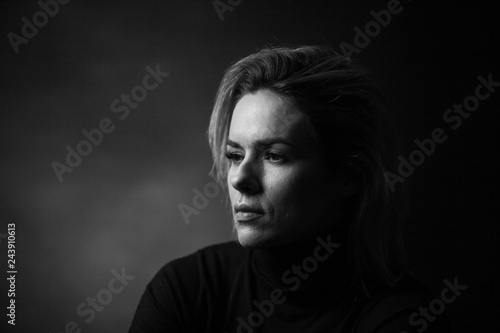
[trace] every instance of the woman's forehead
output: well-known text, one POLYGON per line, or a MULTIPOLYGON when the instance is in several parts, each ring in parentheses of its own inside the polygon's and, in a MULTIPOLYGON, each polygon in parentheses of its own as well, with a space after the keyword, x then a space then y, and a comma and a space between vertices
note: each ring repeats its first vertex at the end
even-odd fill
POLYGON ((248 94, 243 96, 236 105, 233 113, 229 131, 229 138, 234 141, 241 140, 262 140, 273 137, 287 139, 292 139, 300 133, 302 127, 303 118, 300 112, 291 104, 287 102, 277 94, 270 91, 262 90, 254 94, 248 94))

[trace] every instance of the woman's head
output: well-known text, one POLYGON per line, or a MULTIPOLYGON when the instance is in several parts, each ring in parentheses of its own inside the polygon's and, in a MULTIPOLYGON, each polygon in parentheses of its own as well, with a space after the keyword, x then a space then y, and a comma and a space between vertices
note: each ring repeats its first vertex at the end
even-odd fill
POLYGON ((234 222, 240 244, 251 247, 272 247, 316 237, 318 233, 330 230, 339 222, 342 205, 341 200, 353 195, 355 191, 354 182, 342 176, 328 164, 324 156, 325 152, 318 146, 309 134, 303 118, 294 105, 286 101, 279 95, 267 89, 261 89, 253 93, 247 93, 238 100, 232 114, 226 145, 226 155, 230 164, 227 173, 227 184, 234 217, 234 222))
POLYGON ((259 247, 272 247, 307 239, 325 231, 348 230, 349 245, 358 273, 374 275, 389 283, 394 282, 401 271, 398 220, 392 194, 383 173, 392 166, 389 150, 390 128, 377 91, 368 78, 366 72, 346 58, 325 47, 300 47, 296 48, 270 48, 251 55, 233 64, 226 72, 218 91, 209 129, 209 140, 214 160, 213 174, 222 186, 227 187, 239 242, 244 246, 259 247))

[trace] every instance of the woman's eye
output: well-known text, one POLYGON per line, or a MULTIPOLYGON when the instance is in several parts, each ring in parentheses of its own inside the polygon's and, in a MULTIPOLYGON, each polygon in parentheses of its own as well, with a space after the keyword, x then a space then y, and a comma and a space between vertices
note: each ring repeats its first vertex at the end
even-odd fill
POLYGON ((270 152, 266 154, 266 157, 272 162, 284 162, 285 160, 284 156, 281 155, 276 153, 275 153, 270 152))
POLYGON ((233 162, 237 163, 242 161, 243 160, 243 156, 241 154, 229 152, 226 152, 225 155, 227 159, 233 162))

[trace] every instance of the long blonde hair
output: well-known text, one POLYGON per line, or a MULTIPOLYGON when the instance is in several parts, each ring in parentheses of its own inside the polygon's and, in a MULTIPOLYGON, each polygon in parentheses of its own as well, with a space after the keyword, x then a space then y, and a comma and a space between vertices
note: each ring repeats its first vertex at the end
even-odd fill
POLYGON ((391 142, 394 141, 393 127, 383 104, 382 99, 366 70, 328 47, 314 46, 294 47, 270 47, 248 56, 231 65, 225 73, 217 93, 208 131, 208 138, 214 162, 211 174, 228 193, 226 181, 228 165, 224 152, 233 110, 237 102, 243 95, 265 89, 275 92, 297 107, 303 114, 311 130, 311 134, 318 144, 323 146, 331 163, 356 177, 362 185, 352 202, 349 225, 349 250, 353 260, 356 279, 366 289, 364 277, 369 276, 390 285, 396 284, 405 270, 405 261, 401 231, 401 224, 405 217, 405 195, 402 189, 396 193, 392 192, 384 176, 386 169, 393 170, 395 160, 391 142))

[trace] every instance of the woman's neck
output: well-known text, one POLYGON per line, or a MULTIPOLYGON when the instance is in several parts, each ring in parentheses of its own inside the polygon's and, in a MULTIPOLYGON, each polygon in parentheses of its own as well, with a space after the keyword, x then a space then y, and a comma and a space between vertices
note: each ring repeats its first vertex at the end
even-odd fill
POLYGON ((314 237, 297 242, 269 248, 254 249, 252 254, 254 272, 272 288, 277 288, 287 292, 293 292, 296 296, 307 293, 313 297, 318 294, 331 293, 344 293, 352 286, 353 278, 352 270, 347 257, 346 233, 323 232, 314 237))

